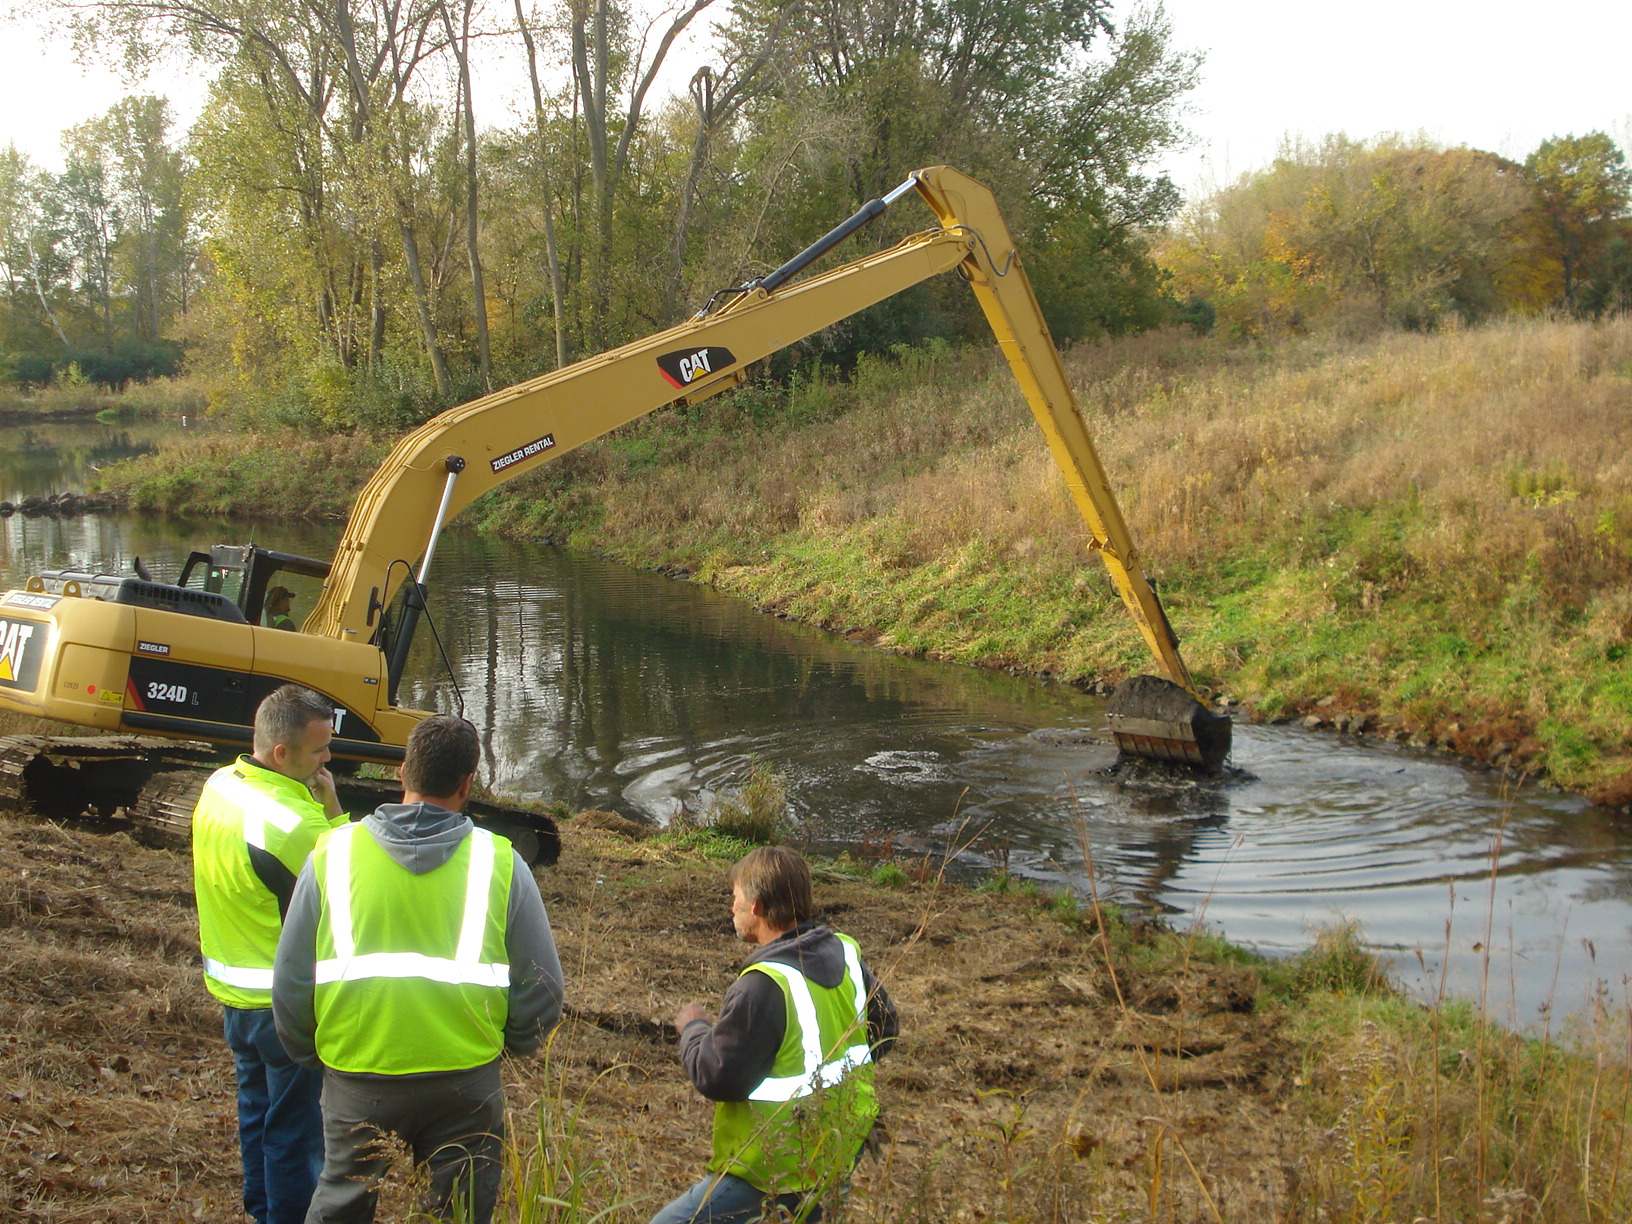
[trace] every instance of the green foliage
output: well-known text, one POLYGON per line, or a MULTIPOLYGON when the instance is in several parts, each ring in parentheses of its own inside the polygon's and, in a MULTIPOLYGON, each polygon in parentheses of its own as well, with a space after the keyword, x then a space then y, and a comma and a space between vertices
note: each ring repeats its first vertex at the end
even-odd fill
POLYGON ((1178 292, 1213 303, 1220 326, 1239 336, 1371 322, 1431 330, 1450 316, 1469 322, 1506 311, 1535 309, 1544 303, 1537 286, 1539 252, 1531 238, 1532 196, 1513 165, 1493 155, 1465 148, 1446 149, 1392 137, 1359 143, 1338 135, 1317 144, 1289 144, 1268 169, 1257 171, 1193 208, 1163 256, 1178 292))
POLYGON ((1524 162, 1524 175, 1533 185, 1544 215, 1552 253, 1562 269, 1563 300, 1575 306, 1579 289, 1603 264, 1608 241, 1621 236, 1614 224, 1625 215, 1632 198, 1632 168, 1613 139, 1603 132, 1591 132, 1582 137, 1571 135, 1545 140, 1524 162))
POLYGON ((660 839, 678 849, 697 853, 710 860, 735 862, 763 843, 746 840, 730 835, 711 825, 673 824, 660 835, 660 839))
POLYGON ((597 1224, 603 1220, 619 1218, 630 1204, 623 1189, 624 1170, 598 1149, 593 1128, 585 1120, 587 1101, 571 1099, 565 1087, 565 1077, 555 1068, 557 1038, 552 1038, 546 1048, 548 1088, 534 1105, 532 1134, 507 1138, 503 1157, 507 1175, 501 1184, 508 1201, 500 1205, 497 1217, 515 1224, 597 1224))
POLYGON ((995 871, 980 882, 975 888, 975 892, 997 895, 1007 895, 1017 888, 1017 880, 1005 868, 995 871))
POLYGON ((20 356, 14 359, 12 382, 18 386, 44 386, 56 383, 72 387, 98 386, 109 391, 122 392, 132 383, 174 377, 182 372, 183 354, 181 346, 173 341, 148 342, 127 337, 106 350, 70 350, 62 354, 20 356))
POLYGON ((1318 993, 1346 995, 1393 994, 1392 989, 1376 957, 1365 948, 1361 940, 1359 923, 1345 920, 1318 931, 1313 945, 1287 965, 1279 967, 1268 974, 1269 981, 1296 998, 1318 993))
POLYGON ((66 164, 61 174, 35 168, 13 148, 0 155, 0 343, 24 361, 11 363, 16 385, 44 385, 76 366, 93 382, 117 390, 130 381, 175 373, 181 353, 172 336, 197 285, 196 248, 188 246, 189 215, 183 195, 184 158, 170 143, 168 104, 156 97, 130 97, 62 134, 66 164))
POLYGON ((1046 908, 1050 916, 1063 923, 1076 924, 1082 921, 1083 912, 1080 900, 1076 894, 1069 890, 1061 890, 1050 895, 1046 902, 1046 908))
POLYGON ((910 882, 910 877, 898 863, 885 862, 877 865, 873 870, 870 877, 872 883, 879 887, 894 890, 906 887, 910 882))
POLYGON ((775 845, 783 839, 787 830, 787 795, 785 778, 776 770, 764 762, 755 762, 750 769, 748 780, 735 798, 721 798, 716 801, 711 818, 712 827, 720 835, 751 845, 775 845))
POLYGON ((385 454, 385 441, 345 436, 229 435, 215 434, 188 438, 178 446, 117 464, 101 472, 101 488, 125 493, 131 506, 139 510, 225 517, 341 517, 385 454))
POLYGON ((385 362, 375 371, 349 369, 334 363, 315 364, 269 387, 243 386, 232 399, 234 420, 243 428, 314 430, 325 432, 360 430, 374 436, 392 436, 410 429, 449 405, 442 403, 431 380, 417 366, 385 362))
POLYGON ((1578 293, 1577 302, 1583 314, 1599 318, 1608 312, 1632 312, 1632 224, 1623 222, 1616 233, 1605 241, 1602 257, 1578 293))

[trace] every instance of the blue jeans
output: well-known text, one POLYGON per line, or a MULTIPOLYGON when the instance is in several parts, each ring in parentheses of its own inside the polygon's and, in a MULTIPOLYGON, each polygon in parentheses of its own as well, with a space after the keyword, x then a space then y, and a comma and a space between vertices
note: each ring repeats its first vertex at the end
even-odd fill
MULTIPOLYGON (((805 1198, 799 1193, 784 1194, 773 1198, 736 1175, 711 1173, 683 1194, 670 1202, 653 1217, 649 1224, 751 1224, 764 1218, 774 1205, 787 1213, 786 1218, 797 1220, 805 1198)), ((820 1205, 812 1202, 803 1224, 816 1224, 823 1217, 820 1205)))
POLYGON ((259 1224, 302 1224, 322 1164, 323 1144, 320 1108, 322 1072, 301 1067, 289 1059, 277 1037, 271 1009, 224 1008, 224 1034, 235 1059, 244 1208, 259 1224))

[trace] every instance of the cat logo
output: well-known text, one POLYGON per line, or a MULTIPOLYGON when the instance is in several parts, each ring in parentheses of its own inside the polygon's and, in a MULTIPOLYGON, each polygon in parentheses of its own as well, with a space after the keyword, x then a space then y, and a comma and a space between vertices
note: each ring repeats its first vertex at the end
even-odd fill
POLYGON ((0 617, 0 686, 30 690, 35 687, 42 651, 35 643, 36 633, 44 627, 36 623, 0 617))
POLYGON ((719 372, 736 363, 736 358, 728 348, 711 346, 697 350, 664 354, 656 358, 660 371, 665 380, 677 389, 684 389, 702 376, 719 372))

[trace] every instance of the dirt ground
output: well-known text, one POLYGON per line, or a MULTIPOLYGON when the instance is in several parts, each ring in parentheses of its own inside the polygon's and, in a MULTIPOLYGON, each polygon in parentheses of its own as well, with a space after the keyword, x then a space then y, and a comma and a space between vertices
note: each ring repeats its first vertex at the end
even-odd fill
MULTIPOLYGON (((901 1009, 903 1039, 878 1072, 889 1137, 858 1170, 848 1218, 863 1220, 1277 1220, 1296 1197, 1297 1154, 1322 1141, 1292 1106, 1296 1055, 1275 1012, 1254 1009, 1251 972, 1194 966, 1143 976, 1132 953, 1112 973, 1093 930, 1058 920, 1034 898, 988 895, 922 882, 894 891, 822 876, 816 891, 834 926, 854 935, 901 1009)), ((220 1011, 201 986, 187 850, 143 846, 131 837, 0 815, 0 1221, 239 1221, 233 1071, 220 1034, 220 1011)), ((711 1110, 683 1079, 669 1017, 688 998, 714 1008, 742 951, 731 936, 725 866, 576 820, 565 824, 560 864, 537 871, 568 977, 568 1015, 543 1057, 507 1065, 511 1125, 523 1165, 507 1180, 567 1198, 563 1174, 592 1211, 618 1203, 606 1219, 639 1222, 701 1171, 711 1110), (528 1155, 539 1132, 546 1134, 553 1173, 528 1155)), ((388 1192, 382 1220, 409 1219, 409 1195, 388 1192)), ((512 1201, 501 1219, 567 1219, 536 1210, 525 1218, 512 1201)))

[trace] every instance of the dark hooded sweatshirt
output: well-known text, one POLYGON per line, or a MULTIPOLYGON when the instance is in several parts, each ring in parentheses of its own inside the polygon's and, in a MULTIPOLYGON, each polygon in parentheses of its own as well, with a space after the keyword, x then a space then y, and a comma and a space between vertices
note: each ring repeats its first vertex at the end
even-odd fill
MULTIPOLYGON (((530 1055, 560 1019, 563 1000, 563 977, 543 901, 531 871, 517 853, 506 921, 506 947, 510 970, 508 1017, 503 1034, 506 1052, 530 1055)), ((278 1035, 289 1056, 304 1067, 322 1067, 316 1052, 315 983, 315 952, 320 897, 310 858, 297 881, 274 963, 273 1009, 278 1035)), ((393 860, 417 876, 445 864, 474 827, 468 817, 427 803, 384 804, 362 823, 393 860)))
MULTIPOLYGON (((765 973, 746 973, 739 976, 725 994, 719 1018, 712 1026, 700 1019, 687 1025, 680 1038, 681 1062, 692 1083, 706 1098, 716 1101, 743 1101, 771 1072, 786 1031, 786 1008, 778 983, 765 973)), ((795 966, 814 984, 831 990, 844 979, 844 946, 828 927, 809 921, 757 949, 743 961, 743 967, 765 959, 795 966)), ((863 962, 863 982, 868 994, 868 1036, 875 1061, 892 1047, 899 1029, 895 1008, 884 989, 863 962)))

